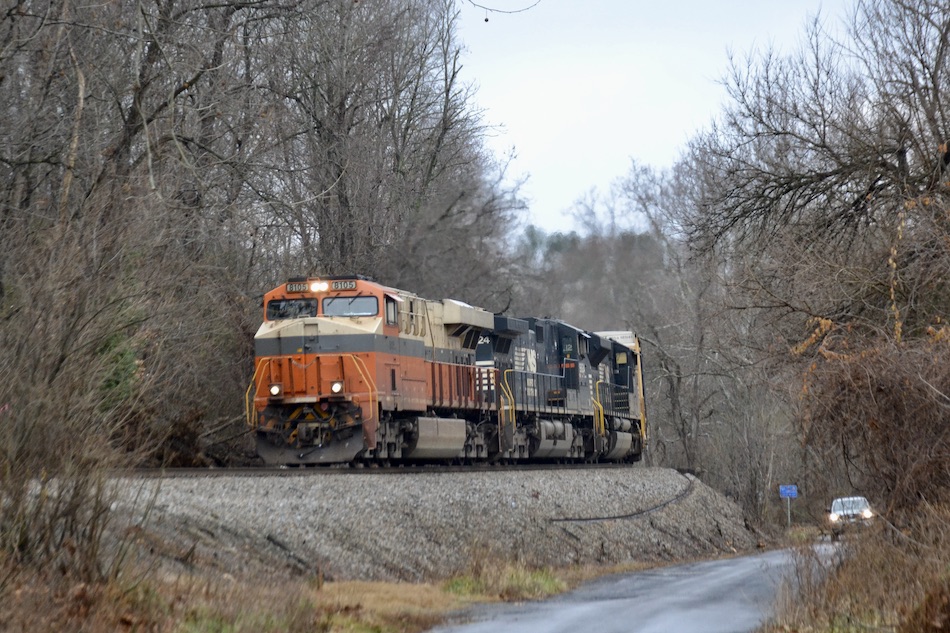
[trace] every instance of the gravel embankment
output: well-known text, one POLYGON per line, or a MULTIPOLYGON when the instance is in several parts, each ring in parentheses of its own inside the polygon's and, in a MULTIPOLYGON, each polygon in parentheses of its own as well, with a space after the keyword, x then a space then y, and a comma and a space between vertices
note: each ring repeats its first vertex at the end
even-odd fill
POLYGON ((138 518, 130 534, 168 566, 196 566, 233 574, 293 571, 339 579, 420 581, 443 578, 468 568, 473 558, 519 560, 531 565, 562 566, 578 563, 611 564, 636 561, 652 562, 690 559, 752 549, 760 538, 748 528, 738 507, 696 479, 669 469, 637 468, 584 471, 500 471, 417 474, 324 473, 312 476, 170 478, 159 480, 123 480, 124 515, 138 518), (144 520, 141 508, 154 493, 154 504, 144 520))

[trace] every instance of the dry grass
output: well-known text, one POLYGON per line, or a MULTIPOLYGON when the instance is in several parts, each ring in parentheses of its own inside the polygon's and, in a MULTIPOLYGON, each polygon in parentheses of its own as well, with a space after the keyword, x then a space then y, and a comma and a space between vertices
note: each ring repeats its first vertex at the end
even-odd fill
POLYGON ((177 633, 355 633, 366 631, 381 633, 414 633, 428 629, 442 621, 447 613, 466 605, 465 601, 434 586, 352 582, 328 583, 318 588, 314 582, 299 579, 271 578, 239 581, 227 576, 213 579, 195 576, 160 579, 150 576, 144 581, 126 586, 116 582, 95 584, 66 582, 34 575, 28 578, 21 575, 0 606, 0 631, 72 631, 94 633, 121 631, 145 631, 177 633))
POLYGON ((499 554, 487 555, 485 547, 474 550, 467 568, 448 580, 420 584, 346 581, 324 583, 322 577, 292 577, 281 575, 233 577, 222 572, 208 572, 205 563, 164 548, 137 532, 128 538, 153 553, 148 557, 128 556, 119 572, 92 582, 59 570, 42 573, 35 567, 7 563, 0 552, 0 631, 70 631, 96 633, 119 631, 146 631, 159 633, 418 633, 431 628, 458 612, 476 603, 541 599, 570 589, 586 581, 608 574, 635 572, 650 567, 645 564, 629 564, 610 567, 580 566, 563 569, 537 568, 499 554), (172 575, 160 571, 151 557, 183 561, 193 567, 191 572, 172 575))
POLYGON ((762 630, 773 632, 830 632, 887 631, 904 633, 950 631, 950 507, 922 505, 916 514, 904 522, 900 530, 883 519, 871 528, 848 535, 832 558, 824 557, 811 546, 801 546, 796 551, 796 587, 786 589, 776 623, 762 630))
POLYGON ((477 600, 462 598, 434 584, 415 584, 372 582, 336 582, 323 585, 315 594, 323 615, 322 622, 327 628, 323 630, 338 633, 357 633, 362 631, 412 633, 429 629, 445 619, 448 614, 471 604, 477 600))
MULTIPOLYGON (((24 570, 10 576, 7 588, 0 596, 0 631, 43 631, 64 630, 92 633, 120 631, 144 631, 176 633, 416 633, 432 628, 453 613, 475 603, 541 598, 564 590, 575 583, 563 580, 553 571, 530 569, 521 565, 499 562, 479 566, 479 576, 463 575, 440 584, 420 584, 369 582, 322 582, 318 579, 275 577, 239 580, 227 575, 198 574, 162 577, 154 571, 146 571, 136 580, 109 580, 98 583, 77 582, 58 575, 44 575, 24 570)), ((567 572, 575 579, 587 579, 595 576, 594 568, 567 572)))
POLYGON ((521 564, 495 560, 485 562, 478 558, 474 559, 469 572, 458 575, 445 583, 445 589, 450 593, 483 601, 501 600, 512 601, 540 599, 563 592, 567 588, 567 584, 548 569, 533 569, 521 564))
POLYGON ((823 535, 822 529, 815 525, 800 525, 796 524, 785 531, 784 538, 785 545, 789 547, 795 547, 809 545, 819 540, 823 535))
MULTIPOLYGON (((589 566, 558 570, 540 569, 497 557, 478 558, 454 578, 440 583, 322 582, 320 578, 289 578, 285 576, 245 578, 197 573, 166 577, 151 569, 136 576, 134 569, 102 582, 84 582, 58 572, 42 573, 26 568, 15 568, 0 556, 0 585, 0 631, 43 631, 64 630, 89 633, 121 631, 147 631, 158 633, 420 633, 474 603, 538 599, 561 592, 604 574, 627 573, 644 569, 647 565, 627 565, 610 568, 589 566)), ((882 520, 875 528, 853 534, 843 542, 839 557, 821 558, 809 544, 816 531, 796 530, 788 538, 797 544, 797 590, 786 592, 777 622, 762 631, 849 633, 868 630, 900 633, 950 631, 950 506, 928 506, 897 530, 882 520)))
POLYGON ((350 581, 323 582, 321 578, 266 577, 237 579, 227 574, 194 573, 170 576, 148 568, 137 575, 129 568, 119 577, 97 583, 81 582, 58 574, 46 575, 20 568, 15 574, 3 574, 13 569, 0 563, 0 577, 8 577, 7 589, 0 591, 0 631, 71 631, 87 633, 111 633, 117 631, 144 631, 163 633, 419 633, 440 624, 451 615, 477 603, 539 599, 559 593, 604 574, 631 572, 647 567, 639 563, 613 567, 580 566, 561 570, 539 569, 500 558, 482 559, 448 581, 418 584, 350 581))
POLYGON ((557 574, 561 581, 565 583, 568 590, 573 589, 586 582, 599 578, 612 575, 634 573, 658 567, 658 563, 634 562, 629 562, 610 566, 584 565, 558 570, 557 574))
POLYGON ((306 584, 298 582, 267 582, 260 584, 242 583, 226 577, 212 580, 194 576, 159 579, 150 574, 135 582, 107 581, 92 583, 70 581, 65 578, 24 572, 17 575, 0 603, 0 631, 71 631, 93 633, 121 631, 140 631, 194 633, 260 633, 329 631, 320 625, 322 614, 306 584))

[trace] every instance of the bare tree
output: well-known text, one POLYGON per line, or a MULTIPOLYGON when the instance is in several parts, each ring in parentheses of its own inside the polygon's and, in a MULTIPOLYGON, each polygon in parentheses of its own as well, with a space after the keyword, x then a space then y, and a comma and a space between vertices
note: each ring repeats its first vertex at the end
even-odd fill
POLYGON ((304 272, 340 273, 360 272, 422 292, 450 290, 448 279, 433 282, 440 270, 451 271, 455 287, 490 286, 465 272, 489 275, 504 251, 498 245, 522 204, 502 186, 503 167, 497 167, 482 148, 480 120, 471 103, 472 93, 461 79, 460 48, 455 39, 455 6, 449 0, 413 0, 380 6, 348 2, 328 2, 284 21, 270 43, 273 57, 288 51, 286 70, 269 78, 265 88, 279 109, 269 121, 269 134, 283 139, 272 160, 276 168, 262 188, 271 192, 269 205, 297 248, 293 252, 304 272))
MULTIPOLYGON (((866 0, 856 3, 847 37, 835 39, 816 20, 808 31, 808 44, 796 55, 782 58, 770 52, 735 67, 727 83, 732 100, 719 122, 689 147, 703 194, 682 222, 694 246, 727 256, 736 305, 763 310, 790 351, 788 366, 802 369, 806 425, 801 429, 811 456, 823 456, 815 474, 844 459, 856 467, 845 470, 854 486, 878 492, 896 504, 909 502, 914 494, 945 486, 945 477, 933 475, 948 458, 945 444, 934 439, 947 433, 948 417, 937 414, 920 420, 917 445, 892 416, 898 408, 873 395, 880 390, 890 393, 897 374, 907 379, 905 406, 919 395, 931 393, 933 407, 945 391, 940 380, 925 371, 911 377, 876 359, 913 357, 937 364, 943 352, 929 341, 941 332, 947 317, 948 218, 947 173, 950 126, 946 104, 950 81, 947 51, 950 13, 944 4, 927 0, 866 0), (923 479, 892 485, 882 483, 907 464, 898 455, 912 456, 923 479), (879 445, 862 439, 885 420, 896 435, 879 445), (841 408, 834 403, 863 401, 868 407, 841 408)), ((847 479, 823 484, 843 486, 847 479)))
POLYGON ((446 269, 431 285, 446 288, 452 267, 489 301, 504 254, 505 227, 521 203, 500 184, 502 171, 481 148, 479 122, 460 77, 451 2, 389 1, 375 6, 338 0, 231 0, 221 3, 160 0, 131 0, 94 4, 40 0, 16 0, 0 16, 0 236, 0 556, 43 566, 55 562, 88 578, 102 574, 97 548, 108 503, 105 468, 130 462, 199 463, 224 457, 200 439, 223 427, 225 437, 242 432, 243 395, 250 374, 251 336, 260 317, 254 295, 292 272, 361 273, 424 284, 427 271, 446 269), (62 495, 38 498, 30 493, 37 478, 57 479, 62 495), (67 542, 76 542, 87 556, 62 562, 67 542))
POLYGON ((665 173, 634 164, 627 177, 618 182, 615 206, 607 215, 607 226, 628 225, 649 227, 641 236, 620 234, 610 249, 613 277, 628 281, 615 287, 613 305, 641 335, 652 392, 652 449, 660 462, 703 473, 705 479, 740 502, 751 515, 762 519, 769 508, 769 488, 795 462, 796 444, 790 423, 791 411, 783 403, 788 395, 776 378, 781 372, 772 343, 772 334, 761 310, 735 311, 729 283, 730 267, 710 259, 692 258, 684 241, 685 232, 682 223, 702 194, 702 183, 686 160, 665 173))

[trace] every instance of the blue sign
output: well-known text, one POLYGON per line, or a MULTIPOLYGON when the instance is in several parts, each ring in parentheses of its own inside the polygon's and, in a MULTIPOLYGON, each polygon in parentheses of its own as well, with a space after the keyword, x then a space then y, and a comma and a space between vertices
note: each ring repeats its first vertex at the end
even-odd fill
POLYGON ((797 485, 780 485, 779 488, 780 498, 797 498, 798 494, 797 485))

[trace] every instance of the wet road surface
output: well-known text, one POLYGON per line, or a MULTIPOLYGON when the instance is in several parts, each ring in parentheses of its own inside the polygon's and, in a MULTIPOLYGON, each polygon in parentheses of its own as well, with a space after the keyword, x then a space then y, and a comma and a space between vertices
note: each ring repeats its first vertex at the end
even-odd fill
POLYGON ((471 623, 439 627, 431 633, 579 633, 589 631, 600 633, 740 633, 752 631, 770 617, 779 587, 793 565, 791 553, 781 550, 758 555, 675 566, 599 579, 568 593, 542 602, 482 607, 469 613, 471 623))

